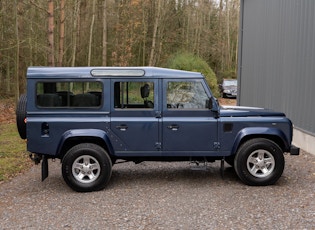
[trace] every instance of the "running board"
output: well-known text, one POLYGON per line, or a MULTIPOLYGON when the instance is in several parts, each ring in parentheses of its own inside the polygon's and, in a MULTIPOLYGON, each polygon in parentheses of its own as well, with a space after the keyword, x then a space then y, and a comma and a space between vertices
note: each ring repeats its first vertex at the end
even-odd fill
MULTIPOLYGON (((189 166, 190 164, 190 169, 194 171, 208 171, 208 166, 207 168, 208 163, 205 158, 204 161, 201 162, 197 161, 190 161, 189 166)), ((224 171, 225 167, 224 166, 225 159, 224 156, 221 160, 220 165, 220 174, 222 179, 224 179, 224 171)))
POLYGON ((204 161, 201 162, 197 161, 193 161, 191 160, 189 164, 190 165, 190 169, 194 171, 207 171, 208 169, 207 165, 208 163, 206 159, 204 157, 204 161))

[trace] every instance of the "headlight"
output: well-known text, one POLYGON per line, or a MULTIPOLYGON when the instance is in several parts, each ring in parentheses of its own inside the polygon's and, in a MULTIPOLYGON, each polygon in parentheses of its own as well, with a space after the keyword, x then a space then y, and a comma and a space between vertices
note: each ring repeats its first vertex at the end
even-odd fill
POLYGON ((227 89, 222 92, 226 93, 231 93, 229 89, 228 91, 227 89))

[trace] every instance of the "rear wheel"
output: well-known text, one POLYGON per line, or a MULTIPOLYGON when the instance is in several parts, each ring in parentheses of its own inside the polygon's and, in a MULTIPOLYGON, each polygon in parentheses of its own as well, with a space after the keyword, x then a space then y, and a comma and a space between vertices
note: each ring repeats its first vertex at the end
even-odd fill
POLYGON ((79 144, 73 147, 68 151, 63 159, 62 164, 62 174, 65 181, 73 190, 80 192, 88 192, 100 190, 106 186, 110 179, 112 170, 112 165, 111 160, 106 151, 98 145, 89 143, 82 143, 84 144, 79 144))
POLYGON ((22 139, 26 139, 26 110, 27 98, 25 94, 24 94, 20 96, 16 109, 16 121, 17 127, 19 134, 22 139))
POLYGON ((261 138, 253 139, 246 142, 239 148, 235 157, 234 166, 236 172, 239 177, 245 184, 262 186, 274 184, 281 176, 283 172, 285 163, 283 153, 280 147, 275 143, 267 139, 261 138))

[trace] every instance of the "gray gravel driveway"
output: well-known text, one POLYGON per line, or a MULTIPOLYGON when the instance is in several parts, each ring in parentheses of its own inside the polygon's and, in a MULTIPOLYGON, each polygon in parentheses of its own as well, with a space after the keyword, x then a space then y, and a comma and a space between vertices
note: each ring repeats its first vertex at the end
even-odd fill
POLYGON ((252 187, 242 184, 231 167, 225 167, 225 180, 221 179, 219 171, 219 163, 210 164, 208 171, 192 171, 187 162, 175 163, 144 162, 140 164, 127 163, 114 165, 112 177, 108 187, 102 191, 90 193, 78 193, 71 190, 63 181, 59 162, 50 162, 50 176, 45 181, 41 182, 39 166, 33 166, 30 170, 8 182, 0 185, 0 229, 315 229, 315 156, 302 152, 300 156, 286 156, 286 164, 284 173, 276 185, 264 187, 252 187))

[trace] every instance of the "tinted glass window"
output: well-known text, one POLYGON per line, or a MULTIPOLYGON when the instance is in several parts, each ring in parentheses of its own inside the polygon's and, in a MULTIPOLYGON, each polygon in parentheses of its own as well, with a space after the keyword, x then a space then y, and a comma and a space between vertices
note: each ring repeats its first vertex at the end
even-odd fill
POLYGON ((102 84, 99 82, 62 82, 46 83, 40 82, 42 83, 37 83, 37 91, 36 89, 37 97, 37 105, 40 107, 99 107, 102 103, 102 84))

